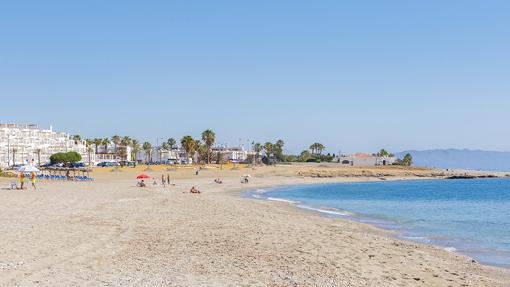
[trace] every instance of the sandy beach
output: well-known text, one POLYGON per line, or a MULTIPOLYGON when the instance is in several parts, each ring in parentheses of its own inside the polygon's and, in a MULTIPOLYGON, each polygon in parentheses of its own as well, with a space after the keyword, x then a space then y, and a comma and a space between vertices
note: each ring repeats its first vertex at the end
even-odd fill
POLYGON ((510 271, 505 269, 481 265, 469 258, 437 247, 394 239, 390 233, 368 225, 341 219, 328 218, 295 208, 285 203, 241 198, 239 191, 281 185, 355 181, 439 178, 466 172, 394 168, 339 168, 332 165, 295 165, 274 167, 231 167, 202 169, 197 176, 193 168, 141 167, 116 169, 109 168, 97 169, 91 174, 97 179, 93 182, 39 181, 39 192, 7 190, 11 179, 0 177, 0 286, 510 286, 510 271), (142 172, 157 178, 159 184, 161 174, 169 174, 174 186, 152 186, 152 180, 148 180, 148 188, 137 188, 135 176, 142 172), (250 183, 242 184, 239 179, 242 174, 251 174, 250 183), (189 194, 192 185, 201 190, 202 194, 189 194), (219 176, 223 184, 213 183, 219 176))

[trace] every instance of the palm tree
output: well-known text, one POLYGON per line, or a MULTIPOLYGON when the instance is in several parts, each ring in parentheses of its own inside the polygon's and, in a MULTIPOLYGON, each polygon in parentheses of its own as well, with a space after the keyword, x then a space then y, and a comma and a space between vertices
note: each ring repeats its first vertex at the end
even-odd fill
POLYGON ((125 136, 121 138, 120 144, 123 146, 129 146, 131 142, 131 138, 129 136, 125 136))
POLYGON ((320 155, 325 148, 325 146, 323 144, 319 143, 313 143, 309 148, 312 152, 312 154, 320 155))
POLYGON ((223 160, 223 155, 220 150, 219 152, 218 150, 216 157, 216 162, 217 164, 221 164, 223 160))
POLYGON ((93 141, 93 142, 95 146, 95 153, 98 154, 98 147, 103 144, 103 139, 99 138, 95 138, 93 141))
POLYGON ((132 151, 132 159, 134 162, 135 167, 136 167, 137 159, 137 155, 141 148, 139 141, 135 139, 132 139, 131 142, 131 146, 130 144, 132 151))
POLYGON ((39 167, 41 164, 40 157, 42 150, 39 148, 38 147, 35 151, 36 155, 37 155, 38 163, 39 167))
POLYGON ((194 151, 192 153, 193 158, 195 158, 195 154, 197 154, 198 152, 197 159, 196 163, 201 163, 202 161, 201 156, 201 152, 204 152, 199 150, 204 144, 202 144, 202 142, 196 138, 194 146, 194 151))
POLYGON ((123 136, 120 142, 121 149, 120 147, 121 159, 123 160, 127 160, 127 148, 131 143, 131 138, 127 136, 123 136))
POLYGON ((187 135, 188 136, 184 136, 181 140, 181 145, 184 150, 185 150, 187 157, 188 159, 195 150, 196 146, 196 142, 195 141, 191 136, 187 135))
POLYGON ((266 156, 269 162, 270 163, 271 163, 271 159, 273 151, 273 144, 270 142, 266 142, 263 147, 264 151, 265 149, 266 156))
POLYGON ((378 154, 378 156, 382 157, 386 157, 390 155, 390 153, 384 149, 381 149, 378 154))
POLYGON ((13 161, 13 165, 15 165, 15 155, 17 151, 17 148, 12 148, 13 161))
POLYGON ((413 159, 411 154, 409 153, 407 153, 404 157, 402 161, 402 165, 404 166, 408 166, 408 167, 412 165, 413 163, 413 159))
POLYGON ((310 145, 309 149, 310 149, 312 154, 315 154, 317 149, 317 143, 312 143, 314 144, 310 145))
POLYGON ((203 145, 200 141, 196 141, 197 147, 197 149, 196 147, 199 156, 199 160, 200 162, 205 161, 207 160, 209 163, 210 158, 209 153, 209 149, 207 145, 204 143, 203 145))
POLYGON ((95 150, 91 147, 95 144, 94 141, 91 139, 85 139, 86 149, 86 150, 88 154, 88 161, 89 167, 91 164, 91 153, 95 150))
POLYGON ((260 153, 263 149, 262 145, 260 143, 256 143, 253 145, 253 149, 256 153, 256 161, 258 164, 258 160, 260 157, 260 153))
POLYGON ((108 154, 108 146, 111 142, 109 138, 106 138, 102 139, 102 145, 104 146, 106 154, 107 152, 108 154))
POLYGON ((81 136, 77 134, 76 136, 75 134, 72 138, 76 145, 77 145, 80 140, 81 142, 81 136))
POLYGON ((163 142, 159 148, 158 147, 160 162, 162 159, 162 155, 164 152, 168 152, 170 148, 169 144, 167 142, 163 142))
POLYGON ((142 147, 146 154, 146 158, 148 162, 152 162, 152 145, 148 142, 144 142, 142 146, 142 147))
POLYGON ((172 150, 176 144, 176 140, 173 138, 169 138, 167 141, 168 146, 169 144, 169 149, 172 150))
POLYGON ((91 166, 91 154, 94 150, 92 146, 92 141, 90 140, 86 140, 86 150, 88 154, 88 165, 91 166))
POLYGON ((105 154, 108 154, 108 145, 110 144, 110 140, 109 138, 105 138, 103 139, 102 140, 102 145, 103 145, 105 150, 105 154))
POLYGON ((117 161, 117 147, 120 143, 121 139, 120 136, 116 135, 114 135, 113 137, 112 135, 111 141, 114 145, 114 150, 115 158, 117 161))
POLYGON ((319 143, 318 144, 318 153, 320 156, 325 148, 325 146, 323 144, 319 143))
POLYGON ((214 146, 215 140, 215 134, 212 130, 208 129, 203 132, 202 133, 202 139, 205 144, 207 152, 207 162, 209 165, 210 161, 210 151, 213 144, 214 146))
POLYGON ((278 161, 283 161, 283 148, 284 144, 283 140, 279 139, 275 144, 273 150, 274 148, 274 153, 278 161))

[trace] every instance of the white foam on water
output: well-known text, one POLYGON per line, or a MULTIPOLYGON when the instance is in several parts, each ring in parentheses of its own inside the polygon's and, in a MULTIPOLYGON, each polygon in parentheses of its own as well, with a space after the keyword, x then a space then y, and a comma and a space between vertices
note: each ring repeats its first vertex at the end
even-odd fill
POLYGON ((331 210, 327 209, 316 208, 304 205, 298 205, 298 207, 303 209, 310 210, 326 214, 344 216, 351 216, 354 214, 346 211, 331 210))
POLYGON ((457 251, 457 249, 453 247, 446 247, 443 249, 449 252, 453 252, 457 251))
POLYGON ((280 202, 283 202, 291 204, 296 204, 297 202, 289 200, 279 198, 267 197, 266 199, 268 200, 280 202))

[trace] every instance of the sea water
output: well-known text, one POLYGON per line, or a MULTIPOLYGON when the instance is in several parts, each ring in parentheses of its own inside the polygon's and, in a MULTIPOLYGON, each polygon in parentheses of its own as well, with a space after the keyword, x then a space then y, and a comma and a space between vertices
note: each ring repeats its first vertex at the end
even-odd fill
POLYGON ((376 225, 380 227, 396 231, 397 237, 441 246, 450 251, 457 251, 474 258, 482 263, 506 267, 510 267, 510 179, 477 179, 475 180, 442 180, 396 181, 312 185, 281 187, 267 191, 261 190, 249 192, 249 196, 271 200, 287 201, 301 208, 316 211, 328 216, 342 217, 376 225))

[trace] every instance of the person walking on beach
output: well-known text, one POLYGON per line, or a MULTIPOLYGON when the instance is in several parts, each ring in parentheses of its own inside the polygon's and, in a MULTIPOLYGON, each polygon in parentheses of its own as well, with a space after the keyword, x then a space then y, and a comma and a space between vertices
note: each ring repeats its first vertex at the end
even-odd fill
POLYGON ((167 182, 169 186, 170 184, 170 177, 168 173, 167 175, 167 182))
POLYGON ((36 176, 35 172, 32 172, 31 175, 31 183, 34 189, 37 190, 36 185, 35 186, 36 182, 36 176))
POLYGON ((20 180, 20 189, 23 190, 24 186, 25 176, 23 172, 21 172, 19 176, 20 180))
POLYGON ((163 173, 161 177, 162 186, 165 187, 165 178, 163 173))

